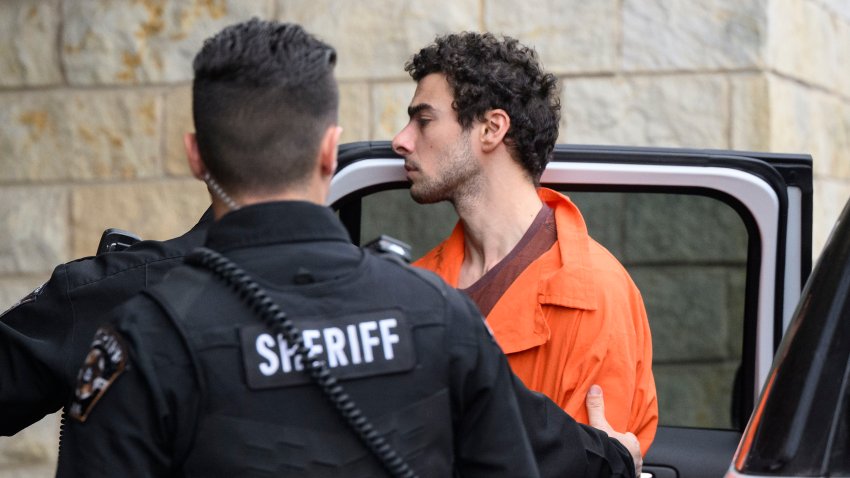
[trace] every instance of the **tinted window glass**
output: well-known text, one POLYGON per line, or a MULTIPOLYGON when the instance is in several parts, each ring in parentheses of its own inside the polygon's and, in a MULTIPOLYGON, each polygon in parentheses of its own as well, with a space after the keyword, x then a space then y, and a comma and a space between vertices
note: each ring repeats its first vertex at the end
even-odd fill
POLYGON ((364 244, 382 234, 386 234, 412 245, 412 257, 416 259, 422 256, 439 243, 450 234, 457 220, 454 210, 448 202, 426 205, 418 205, 410 198, 407 188, 382 191, 362 198, 362 215, 360 241, 364 244))

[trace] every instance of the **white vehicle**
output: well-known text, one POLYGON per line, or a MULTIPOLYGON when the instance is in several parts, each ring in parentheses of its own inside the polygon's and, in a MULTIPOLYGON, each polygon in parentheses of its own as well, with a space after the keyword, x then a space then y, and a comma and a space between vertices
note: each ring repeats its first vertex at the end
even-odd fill
MULTIPOLYGON (((831 476, 830 462, 841 461, 846 476, 850 475, 850 421, 845 411, 850 332, 844 338, 842 355, 834 358, 839 369, 827 384, 796 383, 794 373, 787 379, 809 394, 785 404, 788 389, 777 390, 783 375, 771 371, 771 364, 790 321, 811 268, 812 161, 810 156, 728 151, 559 145, 541 181, 543 185, 566 193, 581 209, 591 235, 618 257, 637 283, 646 304, 653 336, 654 364, 660 411, 660 425, 654 442, 644 461, 644 473, 659 478, 689 478, 735 476, 831 476), (770 376, 774 381, 765 406, 754 416, 762 425, 752 426, 746 436, 751 440, 733 464, 733 456, 759 396, 770 376), (827 457, 808 456, 812 464, 787 468, 799 454, 814 450, 827 457), (824 415, 828 421, 810 423, 806 417, 824 415), (825 401, 821 385, 835 392, 825 401), (782 435, 793 428, 793 437, 782 435)), ((358 245, 384 233, 411 244, 416 259, 450 233, 456 219, 450 204, 419 206, 409 198, 402 161, 386 142, 344 144, 340 150, 340 167, 333 181, 330 201, 358 245)), ((814 366, 818 354, 804 358, 804 366, 814 366)))

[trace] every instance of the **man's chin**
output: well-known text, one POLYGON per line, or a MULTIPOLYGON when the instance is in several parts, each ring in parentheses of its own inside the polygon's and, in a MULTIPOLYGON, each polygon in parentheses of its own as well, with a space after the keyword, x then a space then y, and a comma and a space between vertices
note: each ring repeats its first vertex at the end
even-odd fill
POLYGON ((429 194, 426 192, 419 191, 412 185, 409 191, 411 198, 416 202, 423 205, 428 204, 432 204, 443 201, 444 199, 433 194, 429 194))

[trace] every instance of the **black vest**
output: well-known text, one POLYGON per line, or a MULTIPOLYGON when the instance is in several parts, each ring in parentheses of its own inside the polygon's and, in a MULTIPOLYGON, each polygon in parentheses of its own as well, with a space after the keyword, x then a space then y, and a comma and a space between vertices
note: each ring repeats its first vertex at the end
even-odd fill
MULTIPOLYGON (((272 335, 238 295, 206 271, 186 267, 176 268, 165 283, 145 291, 167 311, 190 351, 202 393, 194 430, 180 430, 174 441, 184 476, 296 476, 360 477, 385 476, 382 466, 349 429, 332 404, 309 379, 283 339, 272 335)), ((310 287, 265 290, 294 321, 316 357, 324 360, 371 422, 420 476, 451 476, 453 455, 452 410, 448 386, 449 362, 438 355, 444 348, 446 299, 441 283, 424 280, 403 267, 366 254, 356 280, 336 290, 333 298, 310 292, 310 287), (407 285, 396 299, 380 294, 380 287, 388 282, 407 285)))

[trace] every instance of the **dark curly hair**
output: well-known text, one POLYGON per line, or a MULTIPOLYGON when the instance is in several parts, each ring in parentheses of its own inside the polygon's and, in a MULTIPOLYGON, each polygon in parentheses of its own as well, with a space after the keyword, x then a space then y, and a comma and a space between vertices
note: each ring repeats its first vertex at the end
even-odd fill
POLYGON ((226 28, 206 41, 194 60, 193 110, 199 153, 213 177, 230 193, 249 190, 268 192, 291 186, 306 178, 312 168, 323 134, 329 126, 337 122, 338 91, 333 72, 336 60, 335 49, 306 32, 300 25, 252 19, 226 28))
POLYGON ((560 102, 556 76, 544 72, 534 50, 521 44, 515 39, 505 36, 500 39, 490 33, 462 32, 437 37, 434 43, 422 49, 405 65, 405 69, 416 82, 433 73, 444 73, 454 93, 453 107, 463 128, 469 130, 474 120, 483 120, 486 112, 493 109, 504 109, 510 117, 511 123, 505 140, 514 158, 520 162, 536 184, 550 158, 557 139, 560 115, 560 102))

